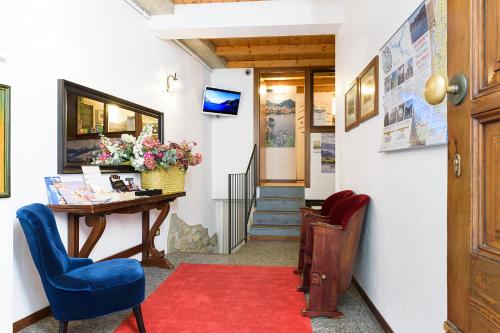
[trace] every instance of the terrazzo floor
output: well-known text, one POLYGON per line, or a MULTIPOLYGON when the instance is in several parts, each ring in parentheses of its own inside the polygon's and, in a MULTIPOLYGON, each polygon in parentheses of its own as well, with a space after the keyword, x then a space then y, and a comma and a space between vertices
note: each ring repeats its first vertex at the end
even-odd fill
MULTIPOLYGON (((296 266, 298 243, 294 242, 268 241, 251 241, 235 253, 231 255, 209 254, 178 252, 167 254, 168 259, 176 265, 180 263, 206 263, 252 265, 275 266, 296 266)), ((355 288, 351 287, 340 299, 338 307, 344 314, 344 318, 338 319, 316 318, 312 319, 313 332, 318 333, 384 333, 355 288)), ((88 332, 96 333, 112 332, 132 311, 123 311, 114 314, 90 320, 70 322, 68 332, 88 332)), ((145 268, 146 282, 146 294, 150 294, 170 275, 171 271, 154 268, 145 268)), ((24 333, 52 333, 58 331, 58 322, 52 317, 48 317, 20 331, 24 333)))

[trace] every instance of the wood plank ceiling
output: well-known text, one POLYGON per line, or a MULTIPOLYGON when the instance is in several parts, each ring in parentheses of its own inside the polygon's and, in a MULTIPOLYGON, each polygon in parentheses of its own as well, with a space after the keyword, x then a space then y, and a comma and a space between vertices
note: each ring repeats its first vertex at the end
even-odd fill
POLYGON ((175 5, 190 4, 196 4, 211 3, 215 3, 234 2, 239 2, 258 1, 263 1, 261 0, 172 0, 172 3, 175 5))
MULTIPOLYGON (((212 66, 215 68, 227 67, 228 68, 252 68, 305 67, 333 67, 335 62, 334 59, 334 49, 335 39, 334 35, 314 35, 310 36, 257 37, 241 38, 226 38, 204 39, 205 50, 201 51, 195 48, 190 48, 211 65, 214 63, 214 57, 218 58, 220 66, 212 66), (212 50, 213 54, 207 56, 206 52, 206 48, 212 50)), ((182 40, 189 47, 193 40, 182 40)))

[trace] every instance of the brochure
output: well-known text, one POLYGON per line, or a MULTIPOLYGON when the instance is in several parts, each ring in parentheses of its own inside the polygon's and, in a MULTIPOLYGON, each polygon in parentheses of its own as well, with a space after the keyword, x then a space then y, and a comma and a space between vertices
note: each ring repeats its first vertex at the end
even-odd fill
POLYGON ((60 177, 56 176, 54 177, 44 177, 46 185, 49 205, 50 204, 65 204, 67 203, 63 197, 61 195, 58 190, 61 184, 61 180, 60 177))
POLYGON ((99 166, 81 166, 83 175, 84 181, 88 188, 90 188, 94 193, 109 192, 111 191, 110 187, 106 180, 102 178, 101 172, 99 166))

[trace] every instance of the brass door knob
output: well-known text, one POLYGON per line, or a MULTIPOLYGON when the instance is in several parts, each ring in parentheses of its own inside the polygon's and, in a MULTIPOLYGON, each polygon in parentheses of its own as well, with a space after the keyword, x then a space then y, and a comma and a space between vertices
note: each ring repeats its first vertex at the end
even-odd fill
POLYGON ((427 81, 425 88, 425 98, 428 103, 432 105, 437 105, 444 101, 445 97, 448 95, 449 102, 453 105, 458 105, 462 102, 466 95, 467 91, 467 78, 462 74, 458 74, 453 77, 448 85, 447 79, 443 76, 439 74, 432 75, 427 81))

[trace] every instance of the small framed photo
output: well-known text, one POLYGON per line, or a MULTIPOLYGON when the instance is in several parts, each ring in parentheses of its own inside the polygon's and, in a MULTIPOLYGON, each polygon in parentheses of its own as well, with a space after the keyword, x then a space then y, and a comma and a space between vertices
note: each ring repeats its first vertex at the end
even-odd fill
POLYGON ((378 81, 379 71, 378 66, 379 60, 377 55, 366 67, 362 72, 359 77, 359 87, 360 85, 359 94, 359 105, 360 103, 359 112, 359 121, 360 123, 378 115, 378 100, 379 92, 378 81))
POLYGON ((345 95, 345 131, 349 131, 359 125, 358 113, 358 109, 359 105, 358 99, 359 93, 358 95, 359 79, 357 78, 349 87, 345 95))
POLYGON ((10 87, 5 85, 0 84, 0 155, 0 198, 10 197, 10 87))

